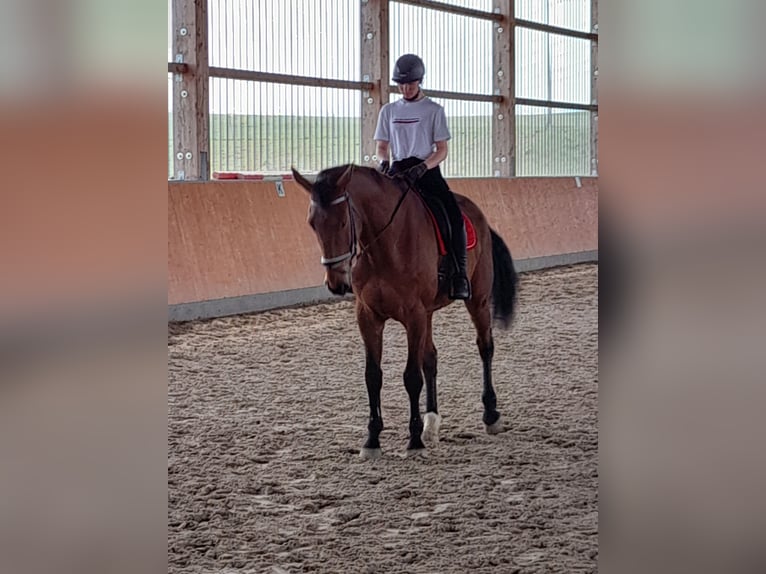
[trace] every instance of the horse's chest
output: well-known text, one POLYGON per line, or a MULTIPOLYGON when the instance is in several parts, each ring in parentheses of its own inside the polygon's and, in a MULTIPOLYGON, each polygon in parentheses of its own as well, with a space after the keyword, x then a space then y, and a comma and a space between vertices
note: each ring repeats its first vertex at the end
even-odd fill
POLYGON ((403 303, 409 299, 413 293, 407 290, 412 288, 404 285, 393 285, 377 282, 368 284, 358 291, 354 290, 365 306, 373 310, 379 315, 402 321, 406 319, 406 311, 403 303))

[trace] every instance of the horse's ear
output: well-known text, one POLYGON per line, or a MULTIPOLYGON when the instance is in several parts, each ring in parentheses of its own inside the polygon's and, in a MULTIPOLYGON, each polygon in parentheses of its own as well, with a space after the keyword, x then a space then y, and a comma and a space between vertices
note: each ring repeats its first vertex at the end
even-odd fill
POLYGON ((291 171, 296 182, 307 191, 310 193, 312 192, 312 184, 293 167, 291 165, 291 171))
POLYGON ((339 178, 337 182, 336 187, 340 189, 344 189, 350 180, 353 172, 354 166, 353 164, 350 164, 339 178))

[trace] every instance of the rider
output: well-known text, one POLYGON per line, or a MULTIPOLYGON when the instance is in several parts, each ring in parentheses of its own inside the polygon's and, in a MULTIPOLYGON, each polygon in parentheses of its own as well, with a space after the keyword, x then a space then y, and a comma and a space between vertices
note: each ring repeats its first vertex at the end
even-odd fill
POLYGON ((451 227, 451 252, 456 264, 456 272, 452 279, 449 296, 453 299, 469 299, 472 294, 466 272, 466 235, 462 215, 455 197, 442 176, 439 165, 448 155, 447 142, 451 137, 443 107, 426 96, 420 88, 425 72, 424 62, 415 54, 404 54, 396 62, 392 79, 398 84, 403 98, 386 104, 381 108, 374 136, 381 171, 403 180, 409 185, 417 185, 422 194, 438 197, 446 209, 451 227), (389 166, 389 151, 393 161, 389 166))

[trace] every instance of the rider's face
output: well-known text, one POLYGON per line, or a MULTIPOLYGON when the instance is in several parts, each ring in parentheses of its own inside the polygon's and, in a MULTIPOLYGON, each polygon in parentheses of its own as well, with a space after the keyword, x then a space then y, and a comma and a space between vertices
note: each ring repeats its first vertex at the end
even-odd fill
POLYGON ((402 94, 404 98, 409 99, 414 98, 418 94, 420 81, 414 81, 412 82, 399 84, 399 89, 402 94))

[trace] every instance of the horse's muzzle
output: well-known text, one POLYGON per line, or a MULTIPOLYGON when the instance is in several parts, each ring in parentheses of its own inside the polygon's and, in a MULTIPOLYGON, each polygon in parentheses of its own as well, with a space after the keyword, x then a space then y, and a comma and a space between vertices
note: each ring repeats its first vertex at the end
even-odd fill
POLYGON ((326 281, 325 283, 328 289, 332 294, 341 296, 353 292, 351 286, 344 282, 332 285, 326 281))
POLYGON ((332 294, 341 296, 352 292, 350 269, 345 265, 343 266, 338 266, 328 269, 325 275, 325 285, 332 294))

